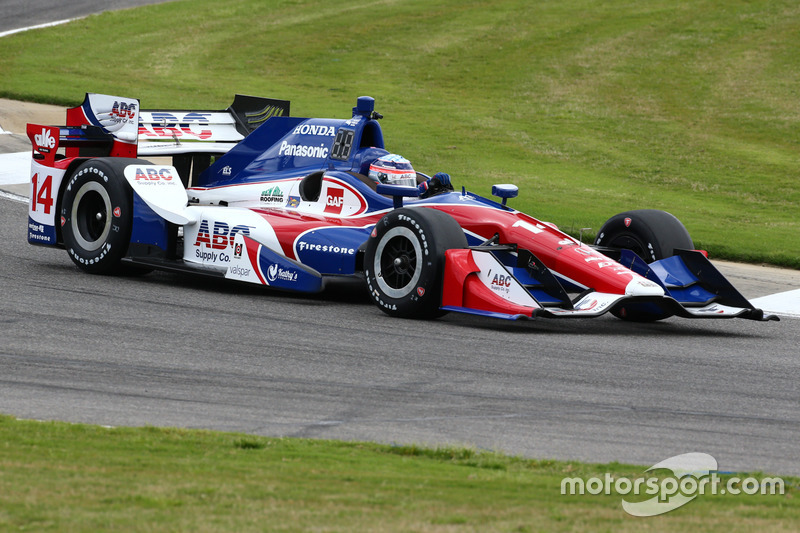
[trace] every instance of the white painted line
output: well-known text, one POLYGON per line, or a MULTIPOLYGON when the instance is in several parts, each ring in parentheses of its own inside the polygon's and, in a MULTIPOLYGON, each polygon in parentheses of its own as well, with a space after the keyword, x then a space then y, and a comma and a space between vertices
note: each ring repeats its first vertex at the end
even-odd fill
POLYGON ((24 184, 28 182, 30 177, 31 161, 31 152, 16 152, 18 153, 0 154, 0 185, 24 184))
POLYGON ((30 30, 43 28, 55 26, 64 24, 78 19, 76 18, 71 18, 73 19, 68 19, 51 22, 33 26, 20 28, 0 33, 0 38, 10 35, 30 30))
POLYGON ((28 198, 18 195, 4 191, 0 190, 0 198, 3 198, 22 203, 28 203, 28 198))
POLYGON ((800 318, 800 289, 798 289, 757 298, 751 300, 752 304, 768 313, 795 318, 800 318))

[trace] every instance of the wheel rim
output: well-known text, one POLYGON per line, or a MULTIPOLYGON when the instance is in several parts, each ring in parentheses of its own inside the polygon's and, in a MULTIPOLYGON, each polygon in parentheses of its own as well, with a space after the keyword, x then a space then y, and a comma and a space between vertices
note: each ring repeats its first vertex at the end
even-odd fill
POLYGON ((376 281, 383 293, 392 298, 402 298, 413 291, 421 276, 420 262, 422 257, 422 251, 417 237, 410 229, 403 227, 396 227, 389 230, 381 239, 376 250, 373 267, 376 277, 376 281))
POLYGON ((95 251, 105 243, 111 228, 111 220, 109 216, 111 209, 110 199, 106 190, 98 182, 87 182, 78 190, 72 207, 71 218, 72 232, 77 244, 87 251, 95 251))
POLYGON ((652 253, 647 249, 645 244, 635 237, 628 234, 622 234, 615 237, 606 245, 612 248, 627 249, 632 251, 645 260, 652 258, 652 253))

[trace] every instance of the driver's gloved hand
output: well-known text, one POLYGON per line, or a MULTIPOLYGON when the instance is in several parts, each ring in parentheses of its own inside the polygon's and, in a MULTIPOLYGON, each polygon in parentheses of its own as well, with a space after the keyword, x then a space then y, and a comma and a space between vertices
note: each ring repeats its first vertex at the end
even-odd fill
POLYGON ((451 178, 450 178, 449 174, 442 172, 438 172, 431 178, 431 182, 432 181, 436 180, 443 188, 447 189, 452 190, 451 178))
POLYGON ((453 188, 449 174, 442 172, 437 173, 431 178, 420 184, 418 187, 421 197, 425 198, 438 193, 446 191, 452 191, 453 188))

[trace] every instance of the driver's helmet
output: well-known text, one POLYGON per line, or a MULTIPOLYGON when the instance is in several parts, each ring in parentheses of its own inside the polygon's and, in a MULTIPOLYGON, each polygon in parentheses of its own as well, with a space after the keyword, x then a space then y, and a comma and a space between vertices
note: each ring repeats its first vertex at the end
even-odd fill
POLYGON ((416 174, 410 162, 402 156, 395 154, 388 154, 377 159, 370 165, 369 172, 369 177, 377 183, 417 187, 416 174))

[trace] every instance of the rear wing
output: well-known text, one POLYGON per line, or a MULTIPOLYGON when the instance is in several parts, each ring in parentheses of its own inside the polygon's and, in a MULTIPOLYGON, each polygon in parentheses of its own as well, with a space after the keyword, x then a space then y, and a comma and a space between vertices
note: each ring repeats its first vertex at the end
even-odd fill
POLYGON ((143 110, 139 113, 138 128, 138 156, 158 156, 201 153, 208 154, 224 154, 272 116, 289 116, 291 102, 287 101, 242 95, 236 95, 232 104, 225 110, 200 111, 192 110, 143 110))
MULTIPOLYGON (((90 157, 107 156, 126 157, 149 156, 176 156, 192 154, 224 154, 272 116, 289 116, 290 101, 242 95, 236 95, 232 104, 225 110, 140 110, 139 100, 91 93, 87 93, 81 105, 67 110, 65 127, 60 128, 58 145, 66 149, 65 157, 90 157)), ((37 131, 41 126, 33 125, 37 131)))
POLYGON ((33 159, 54 167, 58 158, 110 157, 153 157, 172 156, 172 162, 186 186, 210 165, 213 156, 226 153, 263 123, 273 116, 289 116, 290 101, 242 95, 236 95, 232 104, 225 110, 141 110, 139 100, 87 92, 83 104, 66 110, 66 126, 54 127, 28 123, 28 132, 33 148, 33 159), (59 147, 63 150, 61 154, 55 154, 59 147), (45 138, 46 143, 37 141, 45 138))

